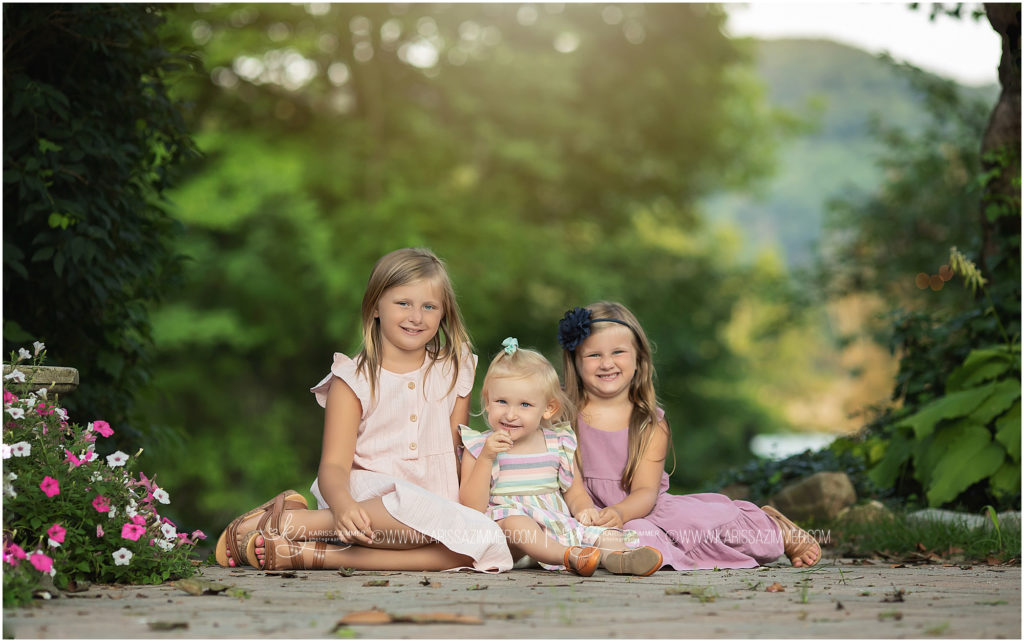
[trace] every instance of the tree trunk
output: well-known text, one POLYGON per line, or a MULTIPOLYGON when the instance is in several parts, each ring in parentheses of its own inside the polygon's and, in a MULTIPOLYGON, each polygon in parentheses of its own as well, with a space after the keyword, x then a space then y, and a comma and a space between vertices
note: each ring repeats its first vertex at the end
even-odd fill
POLYGON ((990 117, 981 148, 984 172, 995 171, 997 175, 987 184, 983 197, 981 217, 983 236, 979 265, 987 277, 992 278, 985 260, 999 254, 999 239, 1020 234, 1021 188, 1020 184, 1021 104, 1021 4, 985 3, 985 10, 989 22, 1002 39, 1002 54, 998 70, 1002 91, 990 117), (987 212, 991 207, 1005 207, 1009 210, 994 220, 990 220, 987 212))

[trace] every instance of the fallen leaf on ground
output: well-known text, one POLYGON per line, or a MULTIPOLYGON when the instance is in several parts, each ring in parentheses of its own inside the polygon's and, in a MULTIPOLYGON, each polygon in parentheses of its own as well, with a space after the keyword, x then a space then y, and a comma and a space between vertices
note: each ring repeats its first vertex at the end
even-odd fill
POLYGON ((465 589, 467 590, 485 590, 489 587, 486 585, 475 584, 470 586, 465 589))
POLYGON ((420 583, 421 585, 426 586, 433 588, 437 588, 441 587, 441 583, 432 581, 428 578, 425 575, 423 579, 420 583))
POLYGON ((297 572, 290 570, 284 571, 266 571, 265 574, 266 576, 283 578, 292 579, 298 577, 297 572))
POLYGON ((896 589, 891 593, 887 594, 882 600, 882 602, 888 602, 892 603, 897 602, 903 602, 905 601, 904 597, 907 592, 903 589, 896 589))
POLYGON ((211 581, 191 578, 171 582, 172 585, 192 595, 198 596, 205 594, 217 594, 233 587, 225 584, 211 581))
POLYGON ((785 587, 778 582, 774 582, 774 583, 768 586, 765 590, 767 592, 785 592, 785 587))
POLYGON ((342 567, 338 570, 338 574, 347 577, 351 577, 355 572, 355 568, 342 567))
POLYGON ((389 586, 389 580, 370 580, 365 582, 364 582, 362 586, 367 587, 385 587, 389 586))
POLYGON ((361 611, 349 613, 339 620, 332 632, 349 625, 364 624, 417 623, 417 624, 438 623, 473 624, 482 624, 483 620, 477 617, 445 612, 437 612, 402 614, 393 614, 382 610, 374 609, 367 611, 361 611))
POLYGON ((159 631, 164 631, 178 629, 186 629, 189 627, 189 623, 184 621, 155 621, 153 622, 148 622, 147 624, 150 630, 159 631))
POLYGON ((986 563, 990 565, 1000 565, 1001 561, 997 558, 993 556, 990 556, 986 558, 986 563))
POLYGON ((899 563, 895 564, 890 564, 890 568, 906 568, 906 565, 902 563, 899 563))

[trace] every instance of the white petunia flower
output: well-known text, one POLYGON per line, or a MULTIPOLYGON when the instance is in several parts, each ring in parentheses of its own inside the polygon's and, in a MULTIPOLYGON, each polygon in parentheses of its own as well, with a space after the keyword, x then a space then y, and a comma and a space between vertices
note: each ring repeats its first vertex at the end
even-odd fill
POLYGON ((158 488, 153 491, 153 497, 159 502, 163 504, 170 504, 169 494, 162 488, 158 488))
POLYGON ((174 548, 174 544, 172 541, 164 539, 155 540, 155 545, 159 547, 162 551, 170 551, 174 548))
POLYGON ((123 547, 112 553, 115 565, 128 565, 133 556, 132 552, 126 548, 123 547))
POLYGON ((19 348, 18 353, 19 360, 24 359, 31 359, 32 355, 24 348, 19 348))
POLYGON ((25 457, 31 455, 31 444, 25 440, 20 442, 16 443, 11 446, 12 454, 15 457, 25 457))
POLYGON ((33 341, 34 355, 38 355, 41 351, 45 349, 45 344, 38 341, 33 341))
POLYGON ((21 419, 25 416, 25 412, 23 408, 15 407, 10 407, 5 410, 13 419, 21 419))
POLYGON ((6 479, 9 481, 17 480, 18 479, 18 475, 14 472, 10 472, 6 475, 6 479))
POLYGON ((102 481, 103 478, 101 474, 97 471, 90 476, 89 481, 93 482, 102 481))
POLYGON ((55 408, 54 413, 59 417, 61 421, 66 421, 68 417, 68 414, 66 410, 62 408, 55 408))
POLYGON ((170 540, 176 538, 177 532, 175 526, 164 522, 161 526, 161 530, 165 538, 170 540))
POLYGON ((5 481, 3 485, 3 494, 8 497, 15 498, 17 497, 17 493, 11 483, 5 481))
POLYGON ((45 400, 47 399, 48 389, 46 388, 41 388, 37 390, 35 394, 38 394, 39 397, 45 400))
POLYGON ((133 498, 125 508, 125 512, 126 516, 130 518, 134 517, 138 514, 137 511, 137 504, 133 498))
POLYGON ((112 519, 116 516, 117 512, 116 507, 112 505, 111 505, 109 510, 108 513, 108 519, 112 519))
POLYGON ((128 455, 121 451, 117 451, 107 456, 107 462, 110 467, 115 467, 124 466, 128 459, 128 455))
POLYGON ((11 380, 22 384, 25 380, 25 375, 21 371, 17 369, 13 369, 10 373, 4 376, 4 379, 11 380))
POLYGON ((0 455, 2 455, 2 459, 8 459, 12 457, 12 449, 10 445, 6 444, 0 444, 0 455))

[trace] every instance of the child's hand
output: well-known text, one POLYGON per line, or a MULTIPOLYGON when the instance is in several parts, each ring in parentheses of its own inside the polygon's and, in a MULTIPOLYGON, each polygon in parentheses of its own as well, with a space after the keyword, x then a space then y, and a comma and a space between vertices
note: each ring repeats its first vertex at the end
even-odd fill
POLYGON ((599 510, 595 507, 591 507, 580 511, 575 518, 582 524, 586 526, 594 525, 599 515, 599 510))
POLYGON ((514 443, 507 431, 496 430, 485 441, 480 457, 491 460, 495 459, 498 453, 506 452, 510 450, 514 443))
POLYGON ((609 528, 621 528, 624 523, 621 514, 615 509, 611 507, 607 507, 600 510, 594 521, 594 525, 609 528))
POLYGON ((354 502, 352 505, 346 508, 332 509, 334 520, 335 529, 340 540, 344 543, 363 543, 368 545, 372 544, 373 535, 369 516, 363 508, 354 502))

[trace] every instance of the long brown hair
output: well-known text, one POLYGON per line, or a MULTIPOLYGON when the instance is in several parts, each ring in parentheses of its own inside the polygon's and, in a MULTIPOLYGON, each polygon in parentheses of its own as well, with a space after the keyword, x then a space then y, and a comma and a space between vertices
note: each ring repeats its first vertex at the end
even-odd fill
MULTIPOLYGON (((589 305, 585 309, 591 311, 593 319, 615 319, 625 324, 632 330, 636 359, 636 371, 629 387, 628 398, 632 405, 628 431, 628 456, 621 480, 622 490, 629 491, 637 468, 652 439, 659 422, 658 411, 659 407, 654 386, 655 370, 652 358, 652 347, 637 319, 624 305, 614 302, 600 301, 589 305)), ((575 407, 581 410, 586 406, 587 398, 576 360, 578 346, 573 351, 563 349, 563 368, 566 394, 575 407)), ((618 323, 601 321, 592 324, 592 332, 599 332, 618 323)), ((578 415, 573 418, 572 424, 579 442, 582 438, 578 432, 578 415)), ((671 428, 668 432, 668 451, 673 452, 671 428)), ((581 447, 576 452, 578 466, 582 472, 581 447)))
POLYGON ((404 248, 389 253, 379 259, 372 270, 362 302, 361 313, 363 345, 355 360, 358 372, 367 378, 370 384, 371 398, 375 398, 377 382, 382 362, 382 340, 379 319, 374 317, 379 301, 388 289, 427 279, 438 285, 441 291, 443 316, 437 333, 428 343, 426 348, 431 360, 428 370, 436 364, 450 365, 451 381, 449 392, 453 389, 457 381, 462 357, 473 349, 464 325, 451 282, 443 262, 427 248, 404 248))

